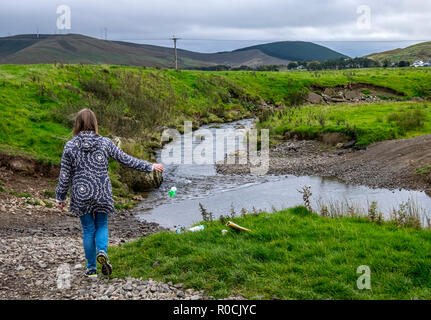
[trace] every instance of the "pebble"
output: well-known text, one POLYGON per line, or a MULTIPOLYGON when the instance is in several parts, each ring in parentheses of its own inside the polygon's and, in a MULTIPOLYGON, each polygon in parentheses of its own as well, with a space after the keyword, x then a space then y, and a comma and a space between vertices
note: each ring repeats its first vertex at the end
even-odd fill
MULTIPOLYGON (((55 299, 80 300, 86 299, 97 300, 153 299, 157 300, 186 299, 207 299, 205 292, 188 288, 184 292, 182 283, 175 284, 159 282, 152 279, 137 279, 130 277, 124 279, 114 278, 108 279, 100 275, 96 278, 87 278, 84 274, 86 261, 82 244, 82 232, 78 219, 65 212, 60 213, 56 208, 50 208, 43 206, 30 206, 25 203, 28 199, 23 199, 10 195, 4 195, 0 199, 0 288, 0 300, 30 299, 35 300, 51 300, 55 299)), ((165 229, 155 223, 139 221, 135 217, 133 211, 119 211, 117 215, 113 215, 110 219, 110 245, 116 245, 160 231, 165 229)), ((160 266, 160 261, 154 261, 154 267, 160 266)), ((6 181, 4 174, 1 181, 6 181)))
POLYGON ((59 237, 45 236, 31 237, 22 236, 7 239, 7 246, 0 246, 0 258, 2 262, 0 299, 90 299, 94 300, 153 299, 159 300, 166 299, 206 299, 205 293, 190 288, 186 292, 177 290, 182 284, 163 283, 148 279, 143 280, 131 278, 109 280, 102 276, 94 279, 89 279, 84 276, 84 269, 85 261, 81 237, 59 237), (61 262, 58 258, 59 252, 57 248, 61 248, 61 262), (58 268, 63 264, 70 268, 58 268), (63 269, 63 276, 59 278, 56 274, 61 274, 63 269))

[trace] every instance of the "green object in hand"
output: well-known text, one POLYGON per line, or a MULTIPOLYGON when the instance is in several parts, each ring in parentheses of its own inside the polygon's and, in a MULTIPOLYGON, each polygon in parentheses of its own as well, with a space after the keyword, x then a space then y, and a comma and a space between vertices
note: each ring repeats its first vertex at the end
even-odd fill
POLYGON ((172 197, 174 197, 176 193, 177 189, 176 187, 172 187, 169 192, 169 196, 172 197))

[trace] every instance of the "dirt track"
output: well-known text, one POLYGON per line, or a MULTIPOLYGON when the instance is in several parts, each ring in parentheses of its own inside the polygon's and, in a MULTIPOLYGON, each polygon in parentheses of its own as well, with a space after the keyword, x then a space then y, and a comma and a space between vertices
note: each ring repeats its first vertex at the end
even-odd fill
MULTIPOLYGON (((57 209, 44 205, 33 205, 34 201, 54 203, 54 199, 44 196, 44 190, 55 190, 55 179, 42 176, 26 176, 2 167, 0 171, 1 190, 0 195, 0 299, 200 299, 207 298, 203 292, 190 289, 184 289, 181 284, 163 283, 147 279, 115 279, 109 282, 107 278, 89 279, 84 277, 85 261, 79 219, 57 209), (71 286, 58 288, 59 266, 67 266, 67 278, 71 286), (31 195, 31 199, 22 197, 23 193, 31 195)), ((109 221, 110 245, 119 245, 130 240, 157 232, 162 229, 156 224, 137 221, 132 211, 124 211, 112 216, 109 221)))
MULTIPOLYGON (((390 189, 401 189, 421 190, 431 193, 431 173, 418 173, 417 171, 431 166, 431 134, 410 139, 386 141, 373 144, 365 150, 341 149, 327 146, 317 141, 290 141, 277 145, 270 150, 269 174, 315 175, 336 177, 350 184, 357 184, 390 189)), ((246 174, 250 172, 249 165, 230 165, 219 163, 217 167, 217 172, 225 174, 246 174)))
MULTIPOLYGON (((89 279, 84 276, 85 260, 82 244, 82 231, 79 219, 57 209, 44 205, 34 205, 33 200, 52 202, 56 200, 46 196, 43 191, 55 189, 56 179, 40 175, 32 176, 19 174, 5 167, 0 167, 0 184, 2 188, 0 194, 0 299, 58 299, 149 300, 174 299, 189 300, 214 299, 204 292, 184 287, 182 283, 158 282, 151 279, 109 279, 100 275, 97 279, 89 279), (31 194, 31 199, 22 197, 22 193, 31 194)), ((133 211, 121 211, 109 218, 109 245, 121 245, 126 242, 164 230, 158 224, 137 220, 133 211)), ((236 294, 227 298, 236 300, 244 298, 236 294)))

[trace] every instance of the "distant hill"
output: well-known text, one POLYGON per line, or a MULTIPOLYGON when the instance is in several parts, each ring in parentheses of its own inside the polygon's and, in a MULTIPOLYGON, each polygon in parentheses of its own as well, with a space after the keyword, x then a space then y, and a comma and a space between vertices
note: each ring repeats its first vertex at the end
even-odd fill
POLYGON ((293 61, 320 61, 332 59, 347 58, 349 57, 323 46, 315 44, 311 42, 295 41, 284 41, 282 42, 276 42, 248 47, 236 50, 237 51, 244 51, 253 49, 257 49, 270 56, 293 61))
POLYGON ((366 57, 377 61, 381 63, 386 60, 388 60, 391 62, 408 61, 412 63, 416 60, 431 60, 431 42, 424 42, 402 49, 398 49, 377 53, 371 54, 366 57))
MULTIPOLYGON (((156 67, 173 67, 173 59, 174 53, 173 48, 119 41, 108 41, 77 34, 59 35, 36 35, 22 35, 0 38, 0 64, 34 64, 59 62, 66 63, 103 64, 130 65, 156 67)), ((224 65, 235 67, 244 66, 254 67, 264 65, 287 65, 290 61, 317 60, 345 57, 345 56, 322 46, 306 42, 281 42, 245 48, 229 52, 211 53, 201 53, 184 50, 178 50, 179 64, 181 68, 191 68, 224 65)))
MULTIPOLYGON (((174 52, 172 48, 118 41, 107 41, 76 34, 66 35, 22 35, 10 37, 0 38, 0 64, 31 64, 60 62, 69 63, 104 64, 129 65, 156 67, 173 67, 173 60, 174 52)), ((237 66, 246 65, 251 67, 274 64, 289 64, 287 60, 269 56, 258 50, 249 50, 242 52, 229 52, 205 54, 184 50, 178 50, 180 68, 189 68, 219 65, 237 66)))

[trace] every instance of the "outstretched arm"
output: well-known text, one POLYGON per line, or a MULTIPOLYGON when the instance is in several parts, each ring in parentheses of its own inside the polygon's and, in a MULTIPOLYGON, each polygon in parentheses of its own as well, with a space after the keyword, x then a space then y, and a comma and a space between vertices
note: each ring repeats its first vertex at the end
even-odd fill
POLYGON ((70 156, 69 151, 66 146, 63 151, 63 155, 62 155, 60 172, 58 184, 56 191, 56 198, 57 206, 61 209, 63 209, 66 199, 71 179, 72 167, 72 162, 70 156))
POLYGON ((158 164, 153 164, 147 161, 138 159, 133 157, 129 155, 124 152, 119 148, 110 140, 110 156, 123 165, 140 171, 147 172, 151 172, 153 169, 159 171, 163 171, 163 166, 158 164))

